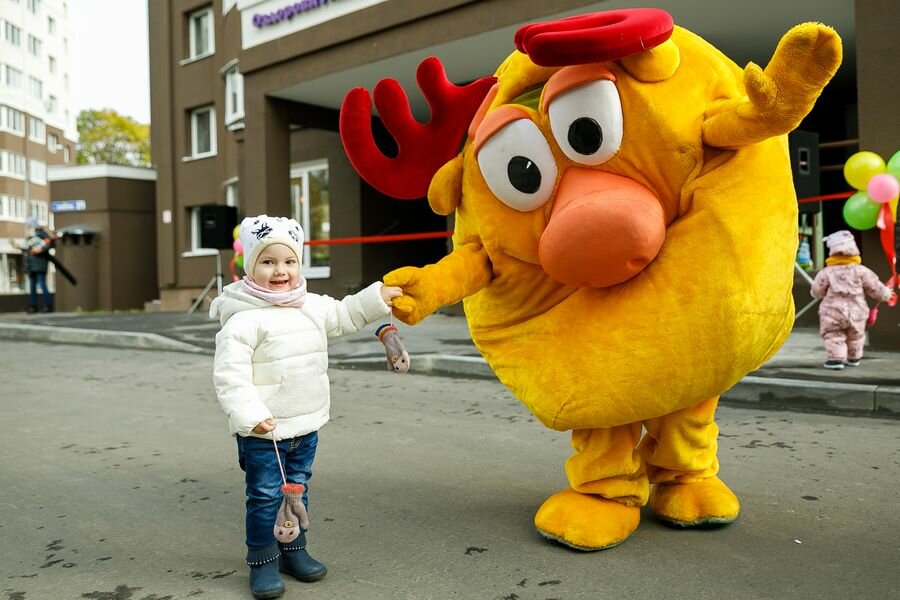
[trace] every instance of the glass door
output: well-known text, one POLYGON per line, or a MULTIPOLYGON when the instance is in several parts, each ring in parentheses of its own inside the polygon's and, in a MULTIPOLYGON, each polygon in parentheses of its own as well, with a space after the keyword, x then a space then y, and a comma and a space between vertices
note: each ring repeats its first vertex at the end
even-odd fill
MULTIPOLYGON (((302 225, 306 241, 325 240, 330 239, 330 220, 329 175, 327 160, 293 164, 291 171, 291 216, 302 225)), ((302 261, 304 278, 330 278, 330 245, 313 245, 304 247, 302 261)))

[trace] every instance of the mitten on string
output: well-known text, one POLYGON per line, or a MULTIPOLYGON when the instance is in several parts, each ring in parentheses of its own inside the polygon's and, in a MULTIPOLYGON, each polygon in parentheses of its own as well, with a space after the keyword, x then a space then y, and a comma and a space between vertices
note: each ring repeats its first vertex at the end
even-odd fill
POLYGON ((409 355, 404 346, 399 336, 396 326, 389 324, 383 324, 377 328, 376 335, 385 347, 388 365, 388 370, 400 373, 405 373, 409 370, 410 364, 409 355))
POLYGON ((277 514, 274 530, 275 538, 282 543, 288 543, 296 539, 302 531, 308 529, 309 525, 308 513, 302 499, 305 487, 301 484, 285 484, 281 486, 283 499, 277 514))

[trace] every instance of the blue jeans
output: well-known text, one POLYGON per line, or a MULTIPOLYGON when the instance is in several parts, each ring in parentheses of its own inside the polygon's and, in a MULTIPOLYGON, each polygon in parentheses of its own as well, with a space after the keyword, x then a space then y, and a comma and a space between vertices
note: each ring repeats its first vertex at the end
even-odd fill
POLYGON ((43 294, 44 305, 45 309, 51 307, 51 302, 48 288, 46 282, 46 272, 29 272, 30 290, 30 304, 33 308, 37 309, 38 300, 37 295, 38 287, 40 287, 43 294))
MULTIPOLYGON (((272 439, 237 436, 239 466, 246 474, 246 543, 249 548, 261 548, 275 543, 274 528, 278 510, 282 500, 282 480, 272 439)), ((278 441, 278 450, 288 483, 301 483, 306 488, 302 499, 308 509, 308 482, 312 475, 312 465, 315 457, 318 439, 317 431, 302 436, 278 441)))

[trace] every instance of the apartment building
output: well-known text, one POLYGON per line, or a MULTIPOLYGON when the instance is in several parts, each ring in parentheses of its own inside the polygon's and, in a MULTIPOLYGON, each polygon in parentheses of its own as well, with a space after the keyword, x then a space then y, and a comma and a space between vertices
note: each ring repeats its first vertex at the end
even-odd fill
POLYGON ((68 16, 69 2, 62 0, 0 0, 0 295, 24 293, 27 289, 21 251, 28 217, 33 216, 42 224, 53 227, 47 166, 75 162, 75 116, 70 108, 69 95, 71 66, 69 48, 71 35, 68 16))
MULTIPOLYGON (((240 216, 264 213, 295 216, 313 241, 453 228, 452 223, 431 213, 424 201, 400 201, 383 197, 361 181, 349 165, 338 135, 338 113, 343 97, 354 86, 372 89, 381 78, 396 78, 409 95, 414 114, 424 122, 429 114, 415 81, 416 66, 428 56, 439 56, 451 80, 459 84, 490 74, 513 49, 514 32, 523 24, 594 11, 647 6, 640 0, 302 0, 153 0, 149 1, 153 162, 157 170, 158 272, 163 307, 187 308, 215 271, 215 251, 200 247, 200 207, 209 204, 237 206, 240 216)), ((765 66, 783 32, 802 21, 822 21, 837 28, 844 41, 846 61, 803 128, 818 133, 821 142, 847 143, 841 152, 869 149, 890 156, 900 135, 896 109, 898 56, 895 37, 885 23, 892 10, 893 0, 798 0, 794 2, 725 0, 713 3, 673 0, 657 4, 671 13, 676 21, 719 47, 739 65, 752 61, 765 66)), ((316 245, 306 252, 304 268, 311 290, 336 295, 359 288, 394 266, 432 262, 447 253, 444 239, 381 244, 316 245)), ((839 165, 845 156, 833 155, 823 177, 822 193, 843 191, 839 165)), ((222 252, 224 265, 232 254, 222 252)))

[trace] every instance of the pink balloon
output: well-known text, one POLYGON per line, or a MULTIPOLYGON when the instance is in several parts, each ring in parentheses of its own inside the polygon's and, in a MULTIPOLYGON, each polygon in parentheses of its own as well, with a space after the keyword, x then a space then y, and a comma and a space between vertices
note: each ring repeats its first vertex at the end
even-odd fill
POLYGON ((866 187, 866 191, 871 200, 881 204, 887 203, 897 198, 900 193, 900 183, 894 175, 884 173, 872 176, 868 182, 866 187))
POLYGON ((240 254, 243 252, 243 247, 241 242, 240 239, 235 239, 233 243, 233 249, 235 253, 240 254))

